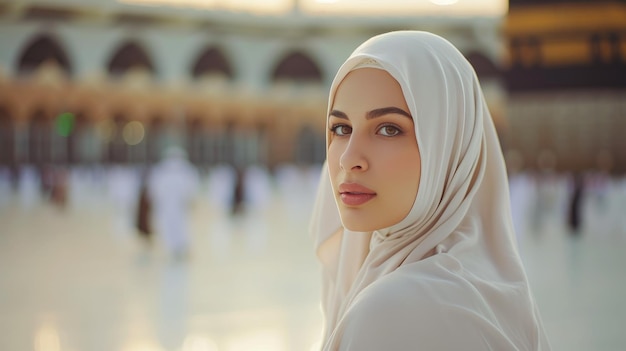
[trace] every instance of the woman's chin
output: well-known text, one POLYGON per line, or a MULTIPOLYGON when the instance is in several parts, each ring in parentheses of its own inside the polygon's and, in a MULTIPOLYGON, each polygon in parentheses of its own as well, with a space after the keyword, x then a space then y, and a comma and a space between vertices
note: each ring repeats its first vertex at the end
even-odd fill
POLYGON ((368 223, 362 220, 346 219, 342 218, 342 224, 344 228, 350 231, 357 232, 372 232, 376 230, 380 229, 379 226, 373 225, 372 223, 368 223))

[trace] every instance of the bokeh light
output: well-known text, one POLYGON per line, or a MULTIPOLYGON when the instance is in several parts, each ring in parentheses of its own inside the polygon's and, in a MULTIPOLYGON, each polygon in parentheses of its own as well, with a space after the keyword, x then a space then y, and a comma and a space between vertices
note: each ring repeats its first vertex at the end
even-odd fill
POLYGON ((441 5, 445 6, 446 5, 450 5, 454 4, 458 2, 458 0, 428 0, 431 2, 437 5, 441 5))
POLYGON ((131 121, 124 126, 122 133, 124 141, 129 145, 136 145, 140 143, 144 139, 145 133, 145 129, 142 123, 138 121, 131 121))
POLYGON ((35 336, 34 349, 36 351, 61 351, 61 346, 60 339, 56 328, 53 324, 46 323, 40 327, 37 331, 35 336))
POLYGON ((75 118, 74 114, 69 112, 65 112, 58 115, 55 121, 55 129, 58 134, 64 137, 68 137, 72 132, 74 128, 75 118))
POLYGON ((363 15, 368 16, 407 16, 412 15, 423 16, 432 15, 449 17, 462 16, 475 16, 500 17, 505 15, 508 11, 508 1, 502 0, 473 0, 469 1, 449 0, 398 0, 376 1, 352 0, 299 0, 299 7, 304 13, 316 15, 355 15, 359 16, 363 15))

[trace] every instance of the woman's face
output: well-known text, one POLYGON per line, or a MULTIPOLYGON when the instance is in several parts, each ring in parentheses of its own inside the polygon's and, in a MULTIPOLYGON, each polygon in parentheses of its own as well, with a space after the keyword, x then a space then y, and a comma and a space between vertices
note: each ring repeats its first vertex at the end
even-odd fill
POLYGON ((328 163, 332 186, 344 227, 353 231, 373 231, 391 226, 399 222, 407 216, 413 205, 418 191, 421 168, 421 161, 415 133, 414 123, 398 82, 385 71, 373 68, 362 68, 351 71, 338 86, 329 117, 329 128, 328 163))

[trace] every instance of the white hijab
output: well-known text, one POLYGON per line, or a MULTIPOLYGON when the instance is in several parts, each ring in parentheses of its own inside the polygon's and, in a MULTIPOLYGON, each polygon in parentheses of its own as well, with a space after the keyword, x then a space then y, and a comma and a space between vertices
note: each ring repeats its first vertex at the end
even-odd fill
POLYGON ((461 53, 445 39, 426 32, 400 31, 376 36, 359 46, 340 68, 330 88, 329 111, 339 84, 351 70, 365 66, 384 69, 399 82, 413 119, 421 158, 422 173, 416 199, 408 216, 392 227, 370 233, 354 232, 343 229, 330 182, 327 165, 324 166, 310 228, 323 269, 323 308, 326 320, 323 350, 549 350, 549 345, 540 320, 515 243, 505 166, 497 135, 474 70, 461 53))

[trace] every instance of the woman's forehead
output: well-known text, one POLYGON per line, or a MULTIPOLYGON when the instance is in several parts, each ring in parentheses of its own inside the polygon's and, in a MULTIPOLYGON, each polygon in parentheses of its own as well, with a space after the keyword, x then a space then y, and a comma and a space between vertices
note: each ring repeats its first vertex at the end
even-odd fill
POLYGON ((406 108, 406 101, 399 83, 386 71, 374 68, 360 68, 355 70, 350 71, 339 84, 336 90, 333 102, 333 109, 345 107, 364 106, 371 106, 382 107, 375 105, 385 104, 394 106, 399 105, 406 108))

